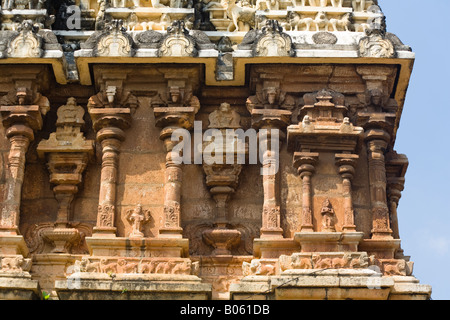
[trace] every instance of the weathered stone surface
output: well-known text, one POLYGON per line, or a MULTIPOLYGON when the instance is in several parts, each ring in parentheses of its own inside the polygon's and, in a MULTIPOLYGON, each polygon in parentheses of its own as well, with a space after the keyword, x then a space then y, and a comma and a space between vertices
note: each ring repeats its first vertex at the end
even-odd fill
POLYGON ((386 30, 385 17, 377 1, 306 0, 296 1, 167 1, 82 1, 81 6, 69 7, 69 2, 41 4, 7 0, 2 3, 0 42, 0 170, 0 299, 41 298, 44 290, 53 299, 429 299, 432 289, 412 277, 414 264, 401 247, 401 223, 396 212, 406 183, 407 157, 395 153, 395 142, 414 58, 410 48, 386 30), (226 151, 238 145, 238 139, 218 141, 232 129, 246 135, 242 150, 233 149, 226 164, 226 151), (67 15, 72 7, 80 19, 67 15), (208 140, 211 132, 217 141, 208 140))

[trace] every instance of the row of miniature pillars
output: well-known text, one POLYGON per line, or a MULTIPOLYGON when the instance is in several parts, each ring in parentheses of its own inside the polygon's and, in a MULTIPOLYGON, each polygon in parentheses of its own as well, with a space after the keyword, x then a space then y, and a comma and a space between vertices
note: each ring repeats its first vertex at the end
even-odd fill
MULTIPOLYGON (((125 134, 120 128, 108 127, 100 130, 97 134, 97 140, 102 144, 102 163, 97 224, 94 230, 94 235, 104 235, 115 236, 116 230, 114 226, 116 182, 121 141, 125 140, 125 134)), ((17 233, 20 205, 21 192, 25 163, 25 155, 29 144, 33 139, 33 130, 25 125, 15 125, 7 129, 7 136, 10 140, 9 165, 10 174, 1 219, 1 229, 17 233)), ((380 134, 367 140, 369 160, 369 175, 371 187, 371 199, 374 224, 372 232, 374 237, 392 237, 392 231, 389 224, 389 210, 386 199, 386 171, 383 150, 387 144, 385 133, 380 134)), ((180 216, 181 165, 176 164, 171 161, 171 148, 165 140, 167 152, 164 209, 164 226, 159 233, 169 236, 181 237, 180 216)), ((311 201, 311 178, 315 171, 315 167, 319 154, 308 152, 299 152, 294 155, 294 164, 297 168, 301 178, 303 191, 301 232, 313 232, 311 201)), ((339 167, 339 172, 343 180, 344 206, 345 213, 343 230, 348 231, 355 231, 352 197, 352 181, 358 156, 351 154, 337 154, 336 163, 339 167)), ((266 235, 273 236, 282 236, 278 205, 276 198, 276 175, 268 175, 263 177, 264 193, 264 208, 275 214, 275 225, 267 226, 268 219, 263 219, 262 238, 266 235), (276 210, 270 211, 271 207, 276 210)), ((396 210, 396 202, 391 200, 391 212, 396 210)), ((267 165, 266 161, 271 156, 266 153, 263 165, 267 165)))

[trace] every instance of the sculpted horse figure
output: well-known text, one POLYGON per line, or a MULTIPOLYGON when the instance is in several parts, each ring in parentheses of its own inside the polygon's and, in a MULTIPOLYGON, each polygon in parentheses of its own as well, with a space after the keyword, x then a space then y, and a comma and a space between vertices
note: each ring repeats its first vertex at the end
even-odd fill
POLYGON ((254 25, 256 8, 246 7, 242 7, 236 4, 236 0, 222 0, 221 4, 226 10, 227 15, 232 21, 228 27, 227 30, 229 33, 234 25, 234 31, 249 31, 250 27, 254 25), (249 29, 247 30, 240 30, 242 29, 249 29))

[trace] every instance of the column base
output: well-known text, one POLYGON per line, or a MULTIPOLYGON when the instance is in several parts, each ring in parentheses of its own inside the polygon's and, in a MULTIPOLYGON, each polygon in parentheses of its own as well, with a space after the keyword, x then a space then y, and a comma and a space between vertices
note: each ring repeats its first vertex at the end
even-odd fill
POLYGON ((105 237, 112 238, 116 237, 117 228, 115 227, 94 227, 92 236, 94 237, 98 237, 102 238, 105 237))
POLYGON ((363 238, 364 234, 361 232, 300 232, 294 234, 294 240, 300 244, 301 252, 338 252, 342 251, 349 252, 357 252, 359 244, 363 238))
POLYGON ((254 239, 253 246, 253 254, 255 258, 268 259, 276 259, 282 255, 289 255, 299 250, 300 248, 297 242, 290 238, 260 238, 254 239))
POLYGON ((29 250, 24 239, 22 235, 4 233, 0 232, 0 256, 5 255, 21 255, 25 257, 29 256, 29 250))
POLYGON ((159 233, 158 238, 175 238, 180 239, 183 237, 182 232, 183 234, 183 229, 181 228, 163 228, 159 230, 159 233))
POLYGON ((400 247, 401 241, 400 239, 364 239, 361 243, 359 247, 361 251, 365 251, 370 255, 368 256, 374 255, 378 259, 394 259, 395 253, 400 247))
POLYGON ((110 237, 102 237, 94 236, 85 238, 89 251, 92 256, 119 257, 184 257, 188 256, 189 248, 189 239, 163 238, 138 238, 110 237))
POLYGON ((260 238, 263 239, 272 239, 274 240, 279 239, 283 239, 283 229, 280 228, 272 229, 261 228, 260 231, 260 238))

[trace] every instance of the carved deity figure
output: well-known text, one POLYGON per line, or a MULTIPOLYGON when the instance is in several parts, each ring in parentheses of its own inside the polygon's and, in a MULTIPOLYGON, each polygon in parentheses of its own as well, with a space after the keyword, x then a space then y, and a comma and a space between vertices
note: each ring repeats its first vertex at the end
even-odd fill
POLYGON ((240 115, 236 111, 232 110, 229 103, 224 102, 220 105, 219 109, 211 113, 209 117, 210 124, 210 128, 240 128, 240 115))
POLYGON ((323 204, 321 211, 322 219, 322 231, 327 232, 335 232, 335 213, 331 203, 328 198, 326 199, 323 204))
POLYGON ((127 221, 131 224, 132 228, 132 232, 130 233, 129 237, 143 237, 144 235, 141 231, 143 224, 144 224, 150 220, 150 211, 148 210, 143 210, 141 205, 139 204, 135 209, 131 209, 127 211, 126 217, 127 221))

